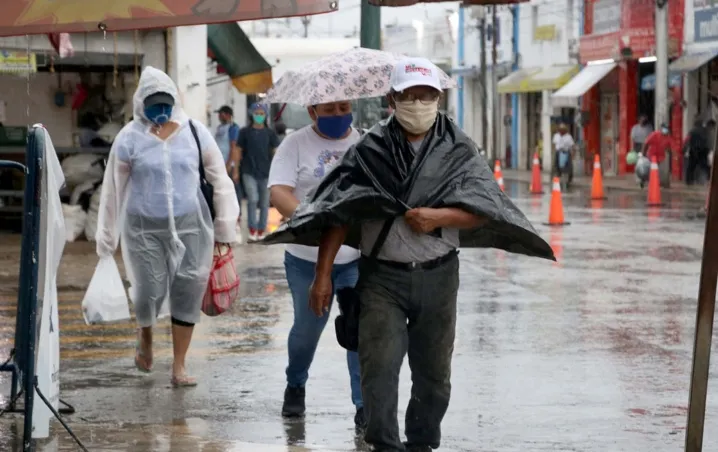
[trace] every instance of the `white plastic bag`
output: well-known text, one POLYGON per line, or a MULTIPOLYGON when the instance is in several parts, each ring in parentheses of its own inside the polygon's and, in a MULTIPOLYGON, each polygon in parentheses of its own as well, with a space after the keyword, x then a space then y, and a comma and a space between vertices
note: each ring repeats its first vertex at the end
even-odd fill
POLYGON ((82 206, 78 205, 74 205, 62 204, 62 210, 65 224, 66 242, 74 242, 83 233, 85 226, 87 214, 82 210, 82 206))
POLYGON ((130 315, 128 301, 124 286, 117 266, 113 256, 100 258, 82 302, 83 315, 87 324, 105 323, 130 319, 130 315))
POLYGON ((87 240, 94 242, 96 233, 99 213, 99 208, 101 196, 101 186, 98 186, 93 194, 91 198, 84 229, 84 233, 87 240))

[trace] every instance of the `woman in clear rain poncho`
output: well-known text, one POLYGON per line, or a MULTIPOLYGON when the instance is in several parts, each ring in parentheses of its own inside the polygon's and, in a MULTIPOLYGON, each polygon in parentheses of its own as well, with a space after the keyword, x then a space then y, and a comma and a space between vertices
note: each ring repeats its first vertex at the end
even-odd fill
POLYGON ((110 153, 103 183, 96 238, 98 256, 113 255, 121 235, 123 260, 131 284, 130 297, 133 302, 139 327, 135 363, 139 371, 150 372, 152 365, 152 327, 167 300, 171 317, 174 358, 172 372, 172 386, 193 386, 197 381, 185 374, 185 357, 190 343, 194 325, 199 321, 202 299, 206 289, 212 263, 214 243, 234 243, 236 234, 235 226, 239 208, 233 183, 227 174, 222 155, 211 134, 203 124, 193 120, 201 150, 197 146, 188 116, 182 111, 177 87, 166 73, 148 66, 142 73, 133 101, 134 120, 127 124, 116 137, 110 153), (201 155, 208 182, 214 186, 214 205, 216 217, 213 221, 207 204, 200 189, 199 161, 201 155))

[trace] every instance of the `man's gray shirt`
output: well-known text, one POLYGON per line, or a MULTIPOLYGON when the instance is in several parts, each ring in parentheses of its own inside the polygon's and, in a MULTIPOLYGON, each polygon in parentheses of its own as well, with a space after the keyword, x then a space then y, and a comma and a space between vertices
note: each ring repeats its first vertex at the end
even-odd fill
MULTIPOLYGON (((433 260, 445 255, 459 247, 459 230, 455 228, 441 229, 440 238, 433 235, 415 233, 408 225, 403 217, 395 218, 395 220, 379 253, 378 258, 383 260, 407 263, 414 262, 419 263, 433 260)), ((386 220, 380 220, 363 223, 361 229, 361 250, 363 255, 370 256, 374 244, 386 220)), ((421 147, 422 141, 411 143, 416 152, 421 147)))
POLYGON ((640 124, 635 124, 631 130, 631 139, 633 143, 637 143, 644 144, 647 138, 653 131, 652 125, 648 124, 644 125, 640 124))

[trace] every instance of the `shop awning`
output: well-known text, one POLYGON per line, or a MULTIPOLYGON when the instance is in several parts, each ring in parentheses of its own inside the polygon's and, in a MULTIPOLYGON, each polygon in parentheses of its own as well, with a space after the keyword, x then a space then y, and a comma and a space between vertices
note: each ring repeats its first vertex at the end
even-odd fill
POLYGON ((502 94, 522 92, 523 83, 534 74, 542 70, 539 68, 524 68, 513 72, 499 81, 497 85, 498 92, 502 94))
POLYGON ((540 72, 536 73, 524 82, 524 92, 534 92, 546 90, 557 90, 566 84, 572 77, 578 73, 580 69, 578 65, 556 65, 543 68, 540 72))
POLYGON ((233 84, 238 91, 245 94, 257 94, 266 92, 273 85, 271 66, 256 49, 250 40, 237 23, 230 23, 207 25, 208 41, 208 48, 211 58, 217 61, 231 78, 233 84))
POLYGON ((718 51, 714 51, 710 52, 696 53, 690 54, 686 54, 673 61, 669 66, 669 70, 671 71, 684 73, 693 71, 699 68, 717 56, 718 56, 718 51))
POLYGON ((559 107, 576 107, 578 99, 598 83, 616 67, 617 63, 608 63, 604 64, 588 65, 584 68, 566 84, 552 95, 552 105, 559 107))

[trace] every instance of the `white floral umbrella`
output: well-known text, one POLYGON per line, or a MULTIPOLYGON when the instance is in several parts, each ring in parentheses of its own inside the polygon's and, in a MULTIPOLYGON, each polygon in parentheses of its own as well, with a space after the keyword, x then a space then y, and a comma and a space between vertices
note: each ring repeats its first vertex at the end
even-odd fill
MULTIPOLYGON (((355 48, 350 50, 332 54, 296 69, 285 72, 268 92, 265 101, 269 103, 291 103, 306 106, 339 101, 378 97, 388 93, 391 71, 396 62, 407 57, 403 55, 364 48, 355 48)), ((455 82, 443 71, 439 70, 442 88, 447 89, 455 86, 455 82)))

